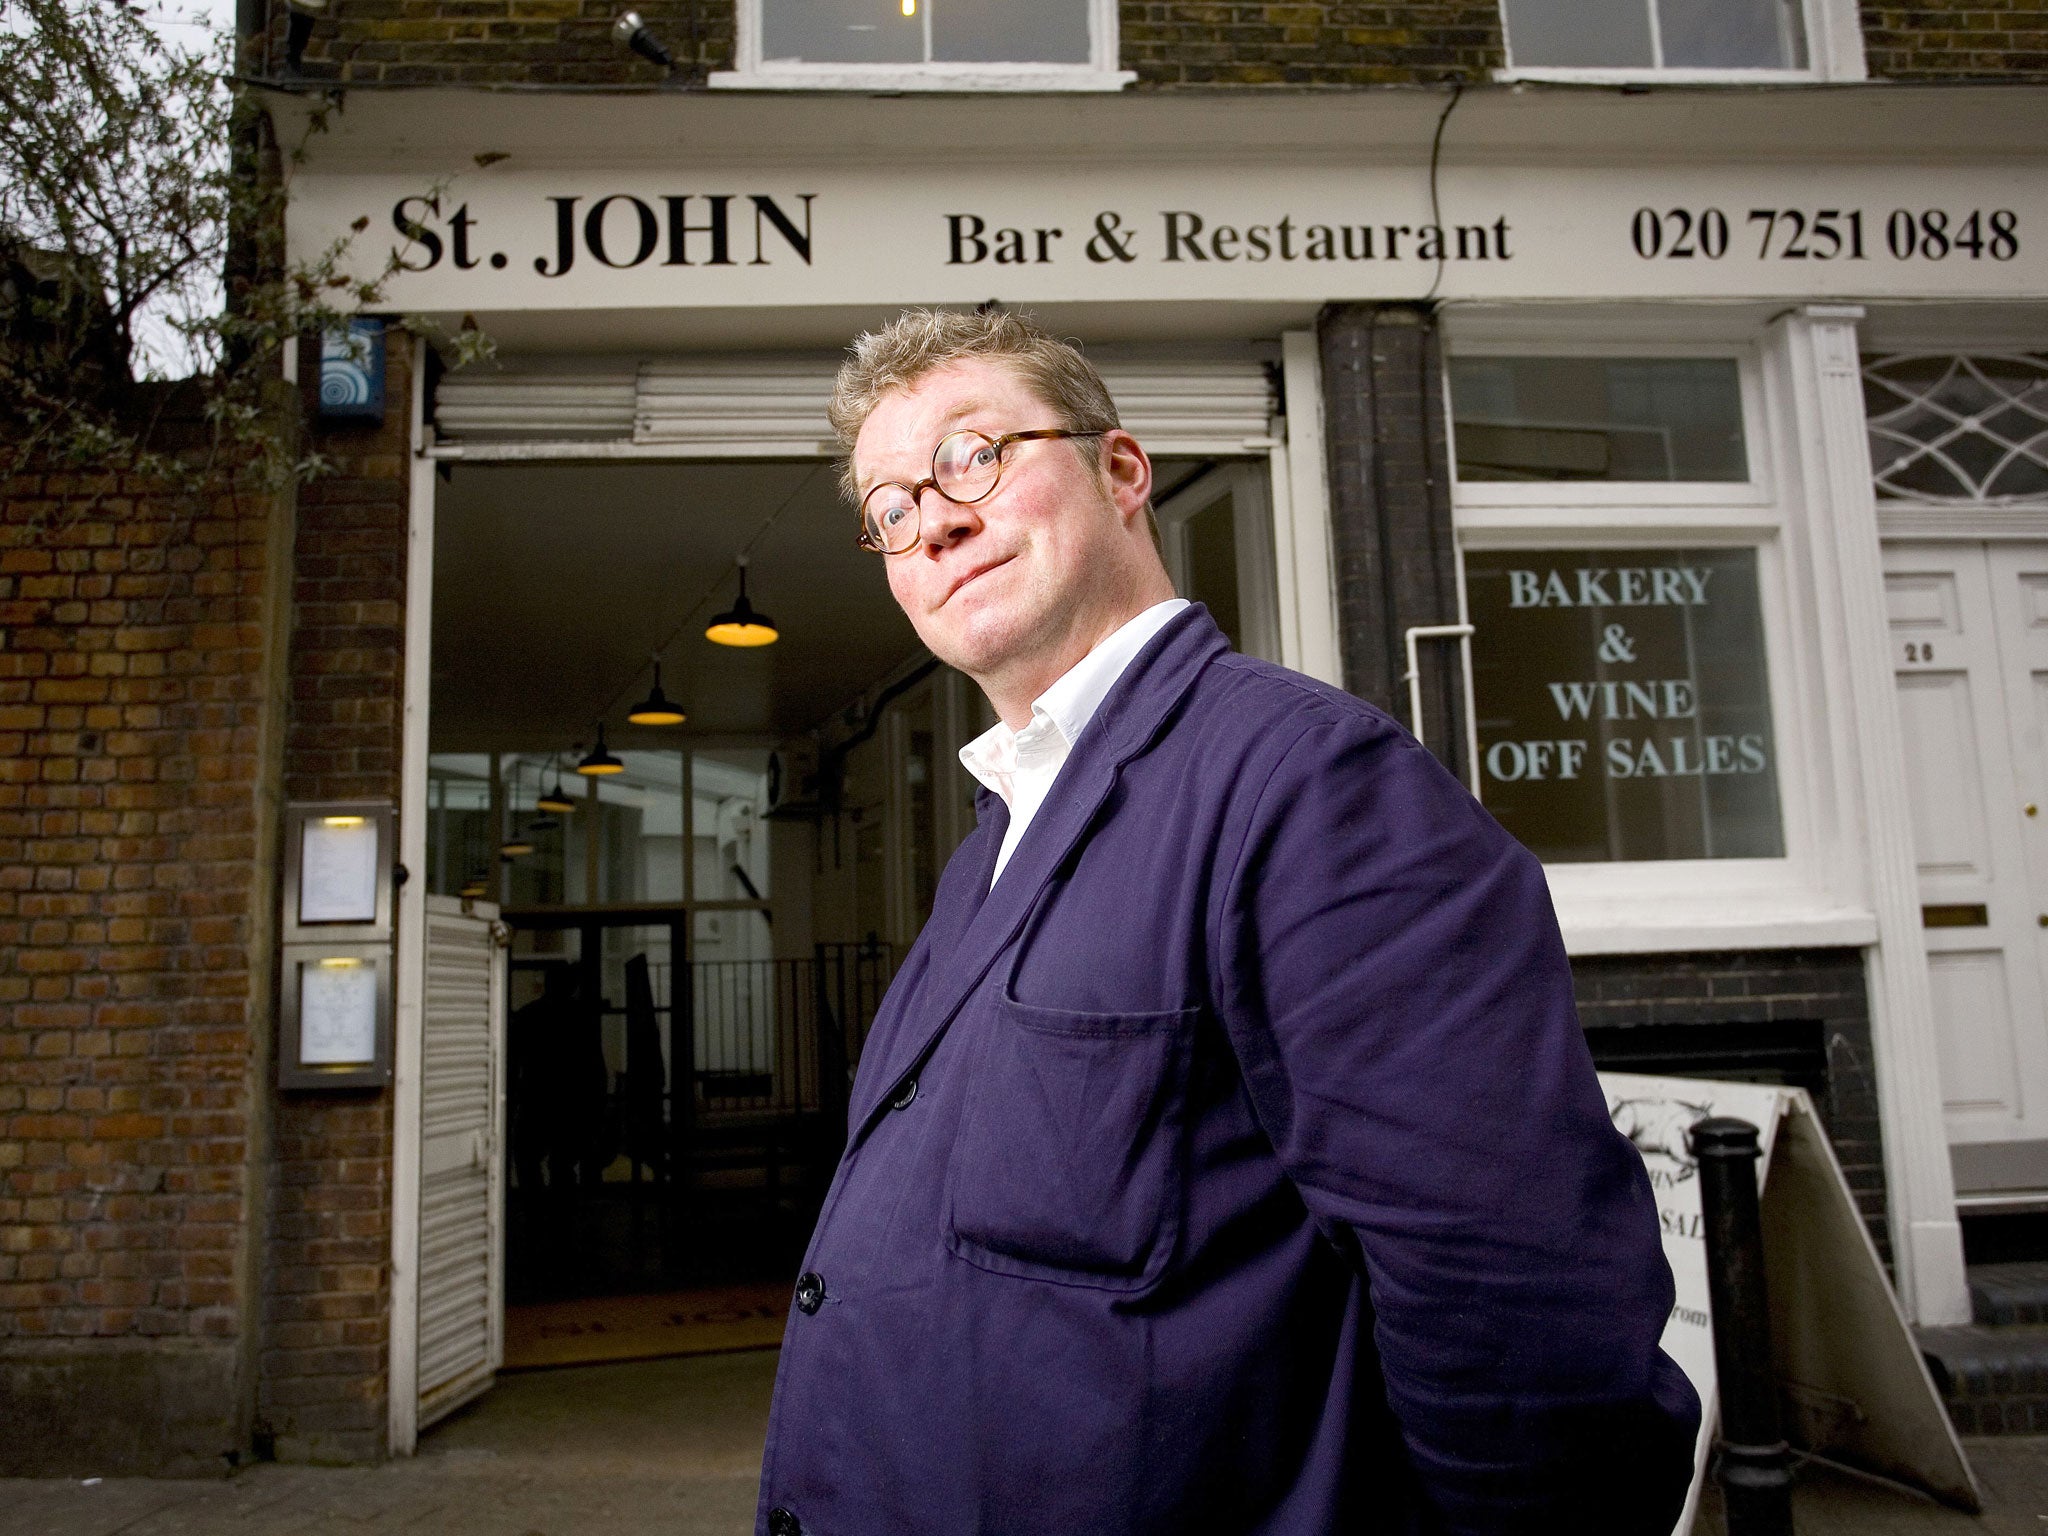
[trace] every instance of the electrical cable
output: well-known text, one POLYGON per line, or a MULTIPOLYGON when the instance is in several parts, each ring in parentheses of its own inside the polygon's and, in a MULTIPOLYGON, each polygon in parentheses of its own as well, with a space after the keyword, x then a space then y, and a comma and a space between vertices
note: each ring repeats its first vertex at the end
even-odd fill
POLYGON ((1462 78, 1452 81, 1452 95, 1440 114, 1432 139, 1428 175, 1432 224, 1437 234, 1437 253, 1432 283, 1420 302, 1426 304, 1433 303, 1440 289, 1446 266, 1447 255, 1441 214, 1439 177, 1442 146, 1448 121, 1461 100, 1464 86, 1462 78))

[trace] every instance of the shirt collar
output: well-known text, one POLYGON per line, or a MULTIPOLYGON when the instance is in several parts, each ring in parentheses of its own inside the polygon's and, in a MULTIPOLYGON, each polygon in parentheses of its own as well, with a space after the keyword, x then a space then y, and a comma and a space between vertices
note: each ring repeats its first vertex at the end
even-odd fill
POLYGON ((1151 606, 1115 630, 1033 702, 1031 721, 1019 732, 1000 722, 959 750, 962 763, 977 780, 1009 802, 1011 774, 1050 748, 1062 761, 1124 671, 1163 626, 1190 603, 1176 597, 1151 606))

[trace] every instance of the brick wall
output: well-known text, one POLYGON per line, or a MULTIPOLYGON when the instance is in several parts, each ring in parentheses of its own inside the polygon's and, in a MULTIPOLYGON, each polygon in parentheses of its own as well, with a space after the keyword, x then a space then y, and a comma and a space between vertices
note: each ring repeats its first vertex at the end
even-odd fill
MULTIPOLYGON (((1315 0, 1298 3, 1198 3, 1122 0, 1119 10, 1121 66, 1137 73, 1140 88, 1222 84, 1295 86, 1436 83, 1453 76, 1476 81, 1503 62, 1499 8, 1491 3, 1421 3, 1371 6, 1315 0)), ((619 51, 610 41, 610 23, 625 6, 602 0, 344 0, 314 26, 303 64, 307 77, 352 83, 529 84, 591 87, 658 83, 657 68, 619 51)), ((734 16, 732 1, 647 0, 635 7, 687 72, 729 69, 733 64, 734 16)), ((282 64, 282 18, 272 39, 272 68, 282 64)))
MULTIPOLYGON (((1347 86, 1482 81, 1504 62, 1499 5, 1486 0, 1410 0, 1404 4, 1367 5, 1333 0, 1119 0, 1120 64, 1138 75, 1138 90, 1199 86, 1347 86)), ((661 71, 614 48, 608 31, 624 0, 341 0, 314 28, 303 66, 309 78, 350 83, 528 84, 591 87, 658 84, 661 71)), ((1869 69, 1879 79, 2048 78, 2048 7, 2040 0, 1970 0, 1965 3, 1861 6, 1869 69)), ((687 73, 732 68, 735 18, 731 0, 645 0, 636 7, 687 73)), ((281 69, 284 23, 280 4, 272 40, 271 69, 281 69)))
POLYGON ((1662 1074, 1789 1082, 1808 1088, 1879 1252, 1890 1260, 1883 1152, 1863 954, 1857 949, 1579 958, 1573 965, 1580 1015, 1603 1065, 1662 1074), (1664 1059, 1648 1065, 1630 1047, 1646 1047, 1664 1059), (1732 1049, 1744 1059, 1734 1068, 1719 1058, 1732 1049))
MULTIPOLYGON (((274 1158, 268 1226, 257 1444, 265 1453, 292 1460, 374 1459, 384 1450, 390 1290, 392 1116, 389 1092, 272 1092, 275 1096, 274 1158)), ((410 345, 394 332, 387 350, 387 417, 381 426, 338 428, 315 434, 314 445, 337 471, 301 488, 292 587, 289 725, 285 743, 284 782, 288 799, 398 799, 408 468, 405 403, 410 399, 410 345)))
POLYGON ((1951 0, 1947 3, 1913 5, 1865 4, 1861 6, 1867 66, 1873 77, 1895 79, 2048 79, 2048 5, 2041 0, 1951 0))
POLYGON ((1452 78, 1481 80, 1504 63, 1500 10, 1494 3, 1422 3, 1363 5, 1354 3, 1188 3, 1182 0, 1124 0, 1119 4, 1121 66, 1138 74, 1140 87, 1231 85, 1339 86, 1436 83, 1452 78))
POLYGON ((289 534, 288 514, 260 496, 196 507, 167 501, 147 486, 50 477, 0 484, 0 1150, 0 1469, 50 1472, 215 1471, 245 1443, 252 1293, 249 1211, 261 1182, 261 1079, 267 1034, 258 1000, 269 988, 270 906, 261 852, 269 828, 275 653, 266 649, 266 615, 289 534))
MULTIPOLYGON (((686 0, 562 0, 342 0, 314 28, 303 62, 308 78, 354 83, 484 85, 511 82, 561 86, 654 85, 664 78, 660 69, 615 47, 610 38, 611 23, 623 9, 636 9, 687 73, 694 55, 697 71, 730 68, 733 55, 733 12, 730 0, 694 5, 686 0), (696 44, 691 46, 693 10, 696 44)), ((283 6, 278 4, 272 43, 273 69, 282 64, 283 6)))

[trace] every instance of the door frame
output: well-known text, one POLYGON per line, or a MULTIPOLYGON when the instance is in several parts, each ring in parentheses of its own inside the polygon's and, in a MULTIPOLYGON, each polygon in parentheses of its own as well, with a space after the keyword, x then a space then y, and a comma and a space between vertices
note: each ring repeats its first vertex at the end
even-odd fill
MULTIPOLYGON (((413 879, 399 892, 395 978, 391 1268, 387 1392, 387 1445, 392 1455, 410 1455, 417 1447, 420 1154, 419 1116, 424 993, 425 887, 435 499, 441 462, 583 462, 802 457, 805 443, 820 458, 837 450, 815 436, 764 443, 707 433, 682 441, 502 441, 439 444, 426 410, 427 341, 416 336, 413 353, 401 763, 399 858, 413 879)), ((1330 528, 1320 360, 1314 330, 1282 332, 1280 370, 1290 415, 1272 420, 1264 436, 1232 438, 1166 432, 1147 447, 1158 454, 1264 459, 1281 663, 1330 684, 1342 686, 1332 533, 1330 528)))
MULTIPOLYGON (((1880 504, 1879 519, 1883 554, 1926 546, 1962 546, 1990 552, 2001 546, 2024 544, 2048 546, 2048 504, 2028 506, 1988 505, 1923 506, 1915 504, 1880 504)), ((1944 1126, 1944 1136, 1953 1163, 1958 1150, 1967 1148, 1980 1177, 1995 1170, 2002 1179, 2023 1148, 2041 1149, 2048 1139, 1960 1140, 1944 1126)), ((2043 1191, 2038 1185, 2006 1195, 1985 1188, 1956 1196, 1958 1213, 2042 1208, 2043 1191)), ((2010 713, 2002 708, 1995 720, 1984 722, 1983 728, 2009 733, 2000 748, 2012 754, 2010 713)), ((2002 694, 2006 680, 2003 666, 1997 681, 2002 694)), ((1996 612, 1996 593, 1991 594, 1991 610, 1996 612)), ((1987 829, 1987 835, 1996 837, 1996 829, 1987 829)))

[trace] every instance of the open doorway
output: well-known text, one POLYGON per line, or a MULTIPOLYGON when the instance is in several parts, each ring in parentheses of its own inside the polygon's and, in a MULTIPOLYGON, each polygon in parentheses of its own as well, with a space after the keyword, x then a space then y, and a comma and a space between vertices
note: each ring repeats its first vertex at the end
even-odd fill
POLYGON ((490 901, 509 931, 501 1242, 508 1364, 538 1364, 770 1341, 840 1144, 848 1071, 907 937, 888 899, 901 832, 951 776, 933 769, 915 792, 878 778, 879 795, 841 793, 881 749, 864 716, 906 678, 932 692, 929 663, 852 531, 826 462, 511 463, 453 466, 437 489, 425 878, 430 892, 490 901), (744 554, 750 601, 780 627, 775 644, 740 650, 707 641, 706 624, 735 600, 744 554), (625 717, 654 684, 654 659, 685 721, 634 726, 625 717), (578 763, 595 752, 600 721, 612 773, 580 775, 578 763))
MULTIPOLYGON (((859 551, 827 461, 514 461, 445 465, 434 493, 434 582, 424 875, 429 894, 488 902, 508 930, 509 963, 495 1072, 506 1100, 493 1231, 462 1240, 494 1254, 508 1365, 559 1364, 774 1344, 800 1257, 842 1143, 848 1082, 882 992, 929 913, 940 870, 973 823, 973 786, 957 750, 993 720, 977 689, 926 655, 891 598, 877 558, 859 551), (775 644, 736 650, 706 640, 706 623, 736 598, 743 554, 751 602, 779 627, 775 644), (654 659, 684 722, 634 726, 625 717, 655 682, 654 659), (602 726, 612 773, 581 775, 602 726)), ((1242 647, 1273 654, 1273 535, 1263 464, 1191 456, 1158 462, 1163 547, 1182 591, 1208 602, 1242 647)), ((423 1115, 431 1119, 436 1045, 429 1006, 423 1115)))

